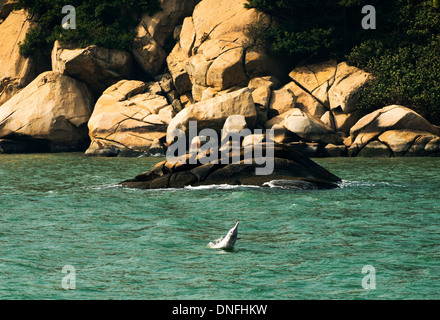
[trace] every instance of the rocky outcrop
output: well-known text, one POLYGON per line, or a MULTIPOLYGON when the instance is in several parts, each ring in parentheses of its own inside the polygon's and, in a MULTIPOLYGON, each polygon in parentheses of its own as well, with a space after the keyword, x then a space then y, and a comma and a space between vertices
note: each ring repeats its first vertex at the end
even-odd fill
POLYGON ((167 130, 167 144, 171 146, 179 129, 185 134, 188 130, 188 125, 189 121, 197 121, 197 126, 199 130, 206 128, 210 128, 219 132, 222 128, 227 118, 233 115, 244 115, 249 128, 254 128, 257 115, 251 92, 247 87, 243 89, 222 94, 214 98, 191 105, 185 108, 172 119, 167 130))
POLYGON ((25 58, 20 53, 18 43, 23 42, 27 32, 37 24, 22 10, 8 13, 6 20, 0 24, 0 37, 1 41, 0 52, 0 105, 6 102, 34 79, 37 75, 37 69, 38 67, 33 58, 25 58))
POLYGON ((325 144, 329 144, 342 145, 344 140, 338 135, 330 128, 325 125, 322 121, 308 114, 303 112, 299 109, 294 109, 286 118, 284 121, 284 126, 290 131, 306 141, 313 142, 321 142, 325 144))
POLYGON ((64 47, 56 40, 52 53, 52 70, 58 72, 86 83, 93 92, 98 96, 106 89, 120 80, 125 79, 130 79, 133 75, 133 67, 131 55, 127 51, 113 49, 109 49, 92 45, 83 49, 67 47, 64 47))
POLYGON ((0 107, 0 138, 18 141, 32 141, 36 150, 46 152, 84 150, 88 142, 87 125, 92 109, 93 97, 86 85, 76 80, 54 72, 46 72, 40 75, 25 88, 0 107))
MULTIPOLYGON (((421 116, 412 110, 402 106, 392 105, 375 111, 361 118, 350 130, 351 135, 350 137, 353 142, 349 150, 349 155, 353 156, 362 155, 361 150, 373 141, 377 141, 388 146, 390 150, 390 155, 399 156, 405 155, 413 145, 420 137, 424 137, 419 143, 429 142, 439 136, 440 132, 439 128, 434 126, 421 116)), ((413 150, 420 147, 414 146, 413 150)))
POLYGON ((296 107, 319 118, 324 122, 331 127, 347 136, 352 125, 362 117, 362 112, 357 109, 357 105, 359 93, 373 78, 371 74, 352 66, 348 65, 344 62, 338 64, 334 61, 325 61, 325 62, 310 64, 302 64, 295 68, 289 75, 293 80, 293 84, 289 84, 289 88, 298 97, 296 107))
MULTIPOLYGON (((262 165, 257 164, 255 157, 249 164, 242 160, 234 164, 231 157, 226 161, 219 160, 218 162, 205 164, 200 157, 196 163, 165 161, 159 163, 151 170, 132 179, 120 183, 123 187, 145 189, 174 188, 182 188, 186 186, 218 185, 222 184, 237 185, 270 186, 299 189, 324 189, 335 188, 340 179, 315 163, 305 156, 286 146, 274 146, 273 173, 266 175, 256 175, 254 170, 262 165)), ((185 159, 189 159, 192 155, 187 155, 185 159)), ((243 149, 241 153, 242 158, 245 151, 243 149)))
MULTIPOLYGON (((179 68, 175 68, 175 59, 168 58, 168 66, 174 78, 183 74, 189 78, 192 86, 194 100, 197 102, 202 100, 202 93, 206 88, 211 88, 218 92, 237 86, 245 87, 251 78, 276 74, 279 68, 279 64, 275 63, 269 56, 261 52, 255 52, 248 49, 249 40, 246 35, 246 30, 249 24, 255 21, 267 18, 264 14, 244 8, 244 0, 228 0, 224 1, 208 0, 203 0, 195 8, 191 17, 186 17, 183 23, 179 42, 173 52, 180 52, 178 61, 185 61, 185 65, 180 63, 179 68), (171 70, 176 69, 177 73, 171 70)), ((184 87, 181 91, 188 89, 184 87)))
POLYGON ((167 53, 164 48, 166 41, 173 33, 177 25, 183 22, 183 18, 191 15, 195 6, 200 0, 160 0, 161 6, 161 10, 152 16, 144 15, 139 25, 136 30, 136 37, 133 44, 133 48, 132 52, 134 57, 139 65, 148 75, 153 76, 158 75, 164 64, 167 57, 167 53))
MULTIPOLYGON (((143 154, 148 152, 152 145, 156 147, 165 136, 167 127, 175 113, 171 105, 169 105, 158 83, 146 83, 139 81, 122 80, 104 91, 103 95, 98 99, 88 125, 91 143, 85 155, 93 155, 110 156, 123 155, 130 156, 143 154)), ((155 155, 159 150, 155 150, 155 155)))

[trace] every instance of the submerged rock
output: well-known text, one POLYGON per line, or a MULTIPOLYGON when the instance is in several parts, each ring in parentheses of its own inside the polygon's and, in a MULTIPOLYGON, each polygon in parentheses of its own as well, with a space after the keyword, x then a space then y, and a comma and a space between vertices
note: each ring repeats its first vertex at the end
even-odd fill
MULTIPOLYGON (((180 188, 187 186, 218 185, 222 184, 237 185, 270 186, 270 182, 278 180, 287 181, 283 184, 299 185, 306 189, 325 189, 336 188, 340 179, 302 154, 287 146, 274 145, 273 171, 269 175, 256 175, 256 168, 261 167, 261 158, 252 157, 252 161, 248 162, 243 160, 232 163, 232 152, 226 164, 222 164, 222 160, 206 164, 201 156, 192 165, 189 160, 193 156, 188 153, 185 157, 186 161, 181 163, 174 163, 174 161, 162 161, 155 165, 153 169, 130 180, 122 181, 120 185, 130 188, 147 189, 180 188)), ((245 159, 244 155, 250 150, 242 148, 239 159, 245 159)))

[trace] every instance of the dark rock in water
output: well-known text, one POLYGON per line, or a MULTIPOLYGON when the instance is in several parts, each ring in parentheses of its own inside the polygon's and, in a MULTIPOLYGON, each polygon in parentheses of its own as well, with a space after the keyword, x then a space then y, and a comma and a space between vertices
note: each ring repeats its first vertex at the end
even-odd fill
MULTIPOLYGON (((259 158, 253 158, 251 162, 243 160, 246 153, 242 148, 240 155, 241 161, 232 163, 231 152, 228 164, 222 164, 221 159, 217 162, 204 164, 200 163, 201 157, 194 165, 189 162, 173 164, 167 161, 163 161, 155 165, 152 170, 137 176, 133 179, 124 181, 119 184, 125 187, 144 189, 181 188, 188 186, 217 185, 221 184, 262 186, 277 187, 300 189, 325 189, 336 188, 340 179, 305 156, 287 145, 274 145, 273 172, 268 175, 256 175, 256 168, 263 167, 259 158), (278 186, 276 181, 282 181, 278 186)), ((187 161, 192 155, 186 155, 187 161)))

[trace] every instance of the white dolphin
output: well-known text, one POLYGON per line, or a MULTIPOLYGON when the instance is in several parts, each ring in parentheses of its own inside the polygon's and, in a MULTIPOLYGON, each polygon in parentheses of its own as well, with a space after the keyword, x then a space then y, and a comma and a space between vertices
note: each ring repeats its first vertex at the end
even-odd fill
POLYGON ((228 251, 234 250, 233 249, 237 239, 240 239, 236 236, 238 236, 238 229, 239 221, 237 221, 236 225, 231 229, 229 231, 224 238, 222 237, 209 243, 208 246, 209 247, 213 249, 222 249, 228 251))

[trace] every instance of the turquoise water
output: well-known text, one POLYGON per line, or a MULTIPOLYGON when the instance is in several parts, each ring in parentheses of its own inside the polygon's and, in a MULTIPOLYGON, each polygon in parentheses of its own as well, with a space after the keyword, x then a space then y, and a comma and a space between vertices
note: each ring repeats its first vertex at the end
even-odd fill
POLYGON ((440 299, 440 195, 440 159, 431 158, 393 159, 321 159, 316 161, 345 180, 339 189, 322 191, 287 190, 260 188, 216 188, 148 191, 118 188, 116 183, 150 169, 159 159, 155 158, 87 158, 80 154, 41 154, 37 155, 0 155, 0 299, 440 299), (237 249, 230 254, 207 248, 208 242, 226 234, 236 221, 241 220, 237 249), (376 290, 362 289, 362 267, 372 264, 376 271, 376 290), (76 290, 64 290, 62 267, 72 265, 76 272, 76 290))

